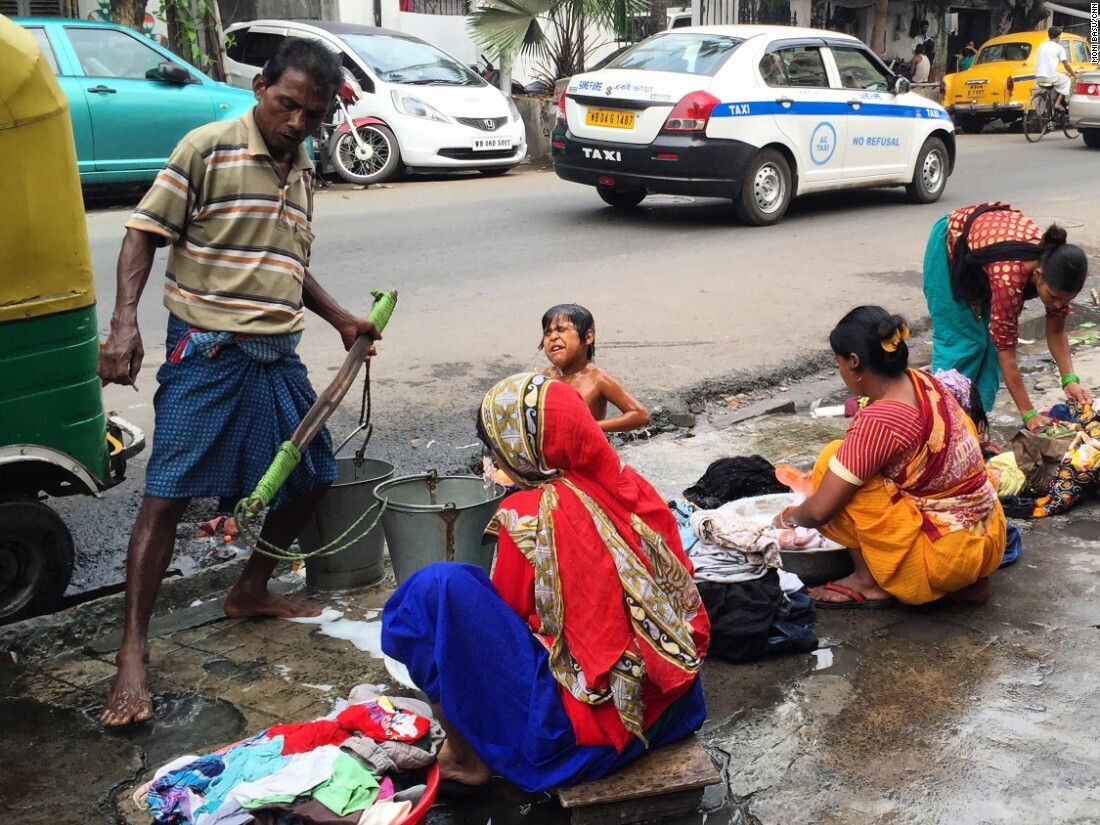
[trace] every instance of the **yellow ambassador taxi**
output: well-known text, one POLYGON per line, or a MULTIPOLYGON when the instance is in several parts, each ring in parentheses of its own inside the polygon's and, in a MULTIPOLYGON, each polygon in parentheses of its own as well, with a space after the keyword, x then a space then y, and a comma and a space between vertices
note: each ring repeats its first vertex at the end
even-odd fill
MULTIPOLYGON (((941 84, 943 105, 961 130, 966 133, 979 133, 989 122, 999 119, 1007 123, 1019 119, 1033 91, 1038 47, 1049 38, 1045 29, 1001 35, 984 43, 971 67, 965 71, 946 75, 941 84)), ((1064 32, 1059 41, 1075 71, 1086 71, 1097 66, 1090 61, 1089 42, 1079 35, 1064 32)))

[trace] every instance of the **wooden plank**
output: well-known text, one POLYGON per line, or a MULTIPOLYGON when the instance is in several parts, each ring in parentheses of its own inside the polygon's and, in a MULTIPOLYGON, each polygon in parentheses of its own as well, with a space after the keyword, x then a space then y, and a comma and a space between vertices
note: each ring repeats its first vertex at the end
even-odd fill
POLYGON ((571 788, 558 790, 558 796, 564 808, 579 808, 698 789, 721 781, 721 776, 697 736, 693 735, 678 742, 649 752, 630 765, 602 779, 578 784, 571 788))
POLYGON ((702 805, 704 789, 697 789, 640 798, 618 802, 612 802, 571 809, 570 825, 627 825, 627 823, 650 822, 666 817, 679 816, 696 811, 702 805))

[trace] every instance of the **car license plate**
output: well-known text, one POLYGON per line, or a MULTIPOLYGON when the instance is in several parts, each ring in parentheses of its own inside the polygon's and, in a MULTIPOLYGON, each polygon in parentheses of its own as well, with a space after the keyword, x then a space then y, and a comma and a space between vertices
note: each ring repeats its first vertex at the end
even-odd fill
POLYGON ((474 137, 472 147, 474 151, 487 151, 510 150, 512 147, 511 137, 474 137))
POLYGON ((635 112, 592 108, 587 111, 585 121, 586 125, 623 129, 633 129, 635 121, 635 112))

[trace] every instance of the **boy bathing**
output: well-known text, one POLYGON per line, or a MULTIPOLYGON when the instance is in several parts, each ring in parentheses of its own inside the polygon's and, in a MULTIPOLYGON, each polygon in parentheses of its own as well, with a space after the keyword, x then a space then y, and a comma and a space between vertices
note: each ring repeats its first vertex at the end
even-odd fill
POLYGON ((645 427, 649 424, 650 416, 643 406, 612 376, 592 363, 595 349, 595 332, 593 315, 585 308, 576 304, 562 304, 553 307, 545 313, 542 320, 543 336, 540 346, 552 365, 543 371, 545 375, 561 380, 576 389, 583 398, 604 433, 625 432, 645 427), (618 416, 607 418, 608 402, 620 412, 618 416))

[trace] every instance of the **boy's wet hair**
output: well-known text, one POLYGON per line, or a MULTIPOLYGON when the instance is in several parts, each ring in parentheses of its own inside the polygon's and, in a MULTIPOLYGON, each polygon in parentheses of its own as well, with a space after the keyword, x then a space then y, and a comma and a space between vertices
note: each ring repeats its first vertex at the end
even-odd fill
MULTIPOLYGON (((560 304, 552 307, 544 313, 542 320, 542 328, 544 333, 548 330, 549 326, 556 318, 564 316, 570 320, 575 328, 582 343, 590 330, 594 333, 595 327, 593 315, 584 307, 578 304, 560 304)), ((590 361, 594 360, 595 352, 594 340, 587 348, 587 359, 590 361)), ((540 340, 539 349, 542 349, 542 341, 540 340)))

